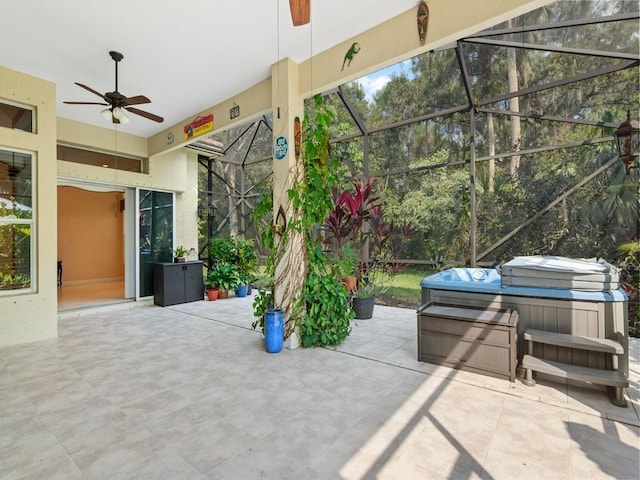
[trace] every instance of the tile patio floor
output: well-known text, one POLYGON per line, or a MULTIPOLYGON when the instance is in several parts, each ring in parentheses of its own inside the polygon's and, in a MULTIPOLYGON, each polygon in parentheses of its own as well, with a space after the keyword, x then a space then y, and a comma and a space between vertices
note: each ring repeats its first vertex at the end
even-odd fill
POLYGON ((260 334, 251 330, 251 298, 232 298, 213 302, 202 301, 165 308, 148 306, 87 313, 67 312, 60 315, 58 339, 0 349, 0 479, 303 479, 572 479, 601 478, 632 479, 639 478, 640 344, 632 339, 628 409, 610 405, 604 390, 543 379, 534 387, 416 362, 416 315, 414 310, 375 306, 374 319, 354 322, 352 335, 337 349, 286 349, 278 354, 266 354, 260 334))

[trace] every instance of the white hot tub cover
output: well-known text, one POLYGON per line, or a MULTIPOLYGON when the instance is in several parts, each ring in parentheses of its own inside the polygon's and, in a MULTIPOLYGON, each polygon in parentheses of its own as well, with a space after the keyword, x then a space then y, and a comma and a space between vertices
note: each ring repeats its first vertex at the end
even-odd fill
POLYGON ((542 288, 550 288, 593 291, 604 291, 615 290, 619 288, 619 269, 602 259, 593 258, 589 259, 577 259, 555 256, 519 256, 504 264, 499 268, 502 286, 526 286, 542 288))

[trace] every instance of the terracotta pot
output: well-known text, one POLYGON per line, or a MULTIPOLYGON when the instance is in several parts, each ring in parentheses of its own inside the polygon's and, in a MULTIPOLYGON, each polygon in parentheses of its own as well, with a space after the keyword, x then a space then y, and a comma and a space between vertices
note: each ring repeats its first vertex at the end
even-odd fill
POLYGON ((228 299, 229 297, 229 291, 220 289, 219 292, 218 299, 228 299))
POLYGON ((353 276, 349 276, 351 277, 342 277, 341 280, 343 284, 346 291, 349 292, 355 292, 357 283, 357 277, 353 276))
POLYGON ((209 301, 214 301, 218 299, 219 294, 219 290, 215 289, 208 289, 207 292, 207 297, 209 301))

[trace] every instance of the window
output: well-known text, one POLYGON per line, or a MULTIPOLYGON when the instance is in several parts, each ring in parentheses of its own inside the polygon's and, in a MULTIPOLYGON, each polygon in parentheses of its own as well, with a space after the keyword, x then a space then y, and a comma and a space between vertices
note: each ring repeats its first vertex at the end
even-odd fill
POLYGON ((88 165, 96 166, 139 173, 143 173, 143 164, 142 160, 138 159, 123 157, 115 154, 103 153, 57 144, 57 158, 60 160, 88 165))
POLYGON ((17 291, 34 291, 33 278, 34 225, 33 212, 33 160, 30 154, 8 151, 0 149, 0 294, 13 293, 17 291))
POLYGON ((33 128, 34 124, 33 117, 33 110, 28 107, 9 102, 5 100, 0 100, 0 127, 16 129, 22 130, 33 133, 33 128))

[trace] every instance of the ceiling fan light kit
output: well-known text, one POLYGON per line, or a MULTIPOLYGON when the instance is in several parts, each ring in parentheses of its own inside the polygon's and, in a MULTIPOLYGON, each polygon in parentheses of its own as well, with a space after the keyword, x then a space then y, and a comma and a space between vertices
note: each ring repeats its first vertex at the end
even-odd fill
POLYGON ((104 102, 88 102, 64 101, 65 104, 88 105, 101 105, 109 107, 100 112, 104 118, 111 121, 116 124, 125 124, 130 121, 124 112, 127 111, 159 123, 161 123, 165 120, 161 117, 156 115, 136 108, 131 107, 131 105, 138 105, 152 102, 144 95, 139 95, 131 97, 127 97, 121 94, 118 90, 118 63, 124 58, 121 53, 114 51, 108 52, 115 63, 115 90, 112 92, 107 92, 103 94, 81 83, 75 82, 80 87, 100 97, 104 102))
POLYGON ((125 114, 123 108, 119 107, 114 107, 112 112, 113 116, 114 117, 120 121, 120 123, 128 123, 129 119, 128 118, 125 114))

